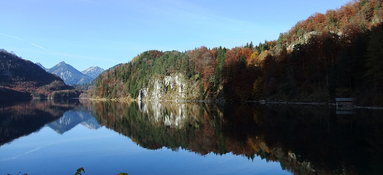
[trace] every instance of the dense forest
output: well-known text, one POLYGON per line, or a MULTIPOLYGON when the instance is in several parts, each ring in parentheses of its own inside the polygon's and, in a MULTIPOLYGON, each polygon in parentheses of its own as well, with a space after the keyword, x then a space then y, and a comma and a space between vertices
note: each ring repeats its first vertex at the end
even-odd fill
MULTIPOLYGON (((162 80, 168 76, 181 75, 183 81, 187 82, 187 91, 184 99, 221 99, 234 101, 257 100, 263 98, 271 100, 332 102, 337 97, 354 97, 359 105, 383 105, 383 93, 379 90, 383 85, 383 73, 381 69, 383 65, 383 37, 383 15, 382 0, 357 0, 348 3, 337 10, 329 10, 324 14, 316 13, 305 20, 300 21, 288 31, 280 34, 279 38, 274 41, 267 41, 255 45, 251 42, 243 46, 230 49, 221 47, 209 48, 203 46, 195 49, 183 52, 175 51, 162 51, 152 50, 139 54, 128 63, 119 65, 106 71, 97 78, 92 94, 93 97, 102 98, 138 98, 142 89, 147 88, 151 90, 154 80, 162 80)), ((167 84, 162 84, 162 88, 165 93, 172 91, 167 84)))

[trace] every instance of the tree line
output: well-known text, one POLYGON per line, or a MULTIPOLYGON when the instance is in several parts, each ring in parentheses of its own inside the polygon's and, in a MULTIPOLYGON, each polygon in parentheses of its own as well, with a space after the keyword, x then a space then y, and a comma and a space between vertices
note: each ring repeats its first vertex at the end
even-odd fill
POLYGON ((368 105, 376 105, 383 104, 382 93, 378 91, 383 86, 382 60, 382 39, 383 33, 381 0, 360 0, 348 3, 337 10, 330 10, 323 14, 316 13, 306 20, 298 22, 292 29, 285 33, 281 33, 280 37, 274 41, 267 41, 255 45, 251 42, 243 46, 230 49, 222 47, 208 48, 204 46, 183 52, 171 51, 166 52, 154 50, 144 52, 134 58, 131 62, 119 65, 106 71, 97 78, 92 94, 93 96, 103 98, 116 98, 129 96, 136 99, 140 89, 147 87, 152 78, 162 79, 167 75, 178 73, 183 74, 186 80, 200 82, 201 99, 213 99, 222 98, 235 101, 256 100, 263 98, 274 100, 286 100, 331 102, 337 97, 356 97, 359 104, 368 105))

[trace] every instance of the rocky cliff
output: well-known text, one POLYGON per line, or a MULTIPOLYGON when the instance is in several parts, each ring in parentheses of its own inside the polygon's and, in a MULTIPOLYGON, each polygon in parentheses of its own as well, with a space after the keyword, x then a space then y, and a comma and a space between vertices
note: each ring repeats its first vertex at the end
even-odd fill
MULTIPOLYGON (((141 54, 128 63, 119 65, 112 69, 107 70, 100 75, 96 80, 94 88, 91 95, 93 98, 116 99, 133 99, 141 101, 184 100, 203 100, 216 98, 220 91, 220 87, 222 77, 214 75, 216 68, 216 55, 212 55, 212 51, 225 52, 222 48, 218 50, 209 50, 205 47, 200 48, 192 51, 182 52, 175 51, 163 52, 154 50, 145 52, 141 54)), ((218 70, 216 72, 219 73, 222 71, 218 70)))
POLYGON ((340 9, 323 14, 318 13, 303 21, 298 22, 290 31, 280 34, 279 40, 263 42, 258 45, 248 44, 230 49, 219 47, 210 49, 204 46, 183 52, 175 51, 169 51, 165 52, 154 50, 144 52, 133 58, 131 62, 117 66, 114 70, 108 70, 98 77, 91 95, 96 98, 112 99, 127 98, 142 100, 201 100, 222 99, 228 101, 249 101, 263 99, 275 101, 323 102, 332 103, 336 98, 343 97, 356 98, 355 104, 366 106, 383 106, 383 93, 379 90, 383 87, 382 74, 382 49, 383 24, 373 16, 379 17, 382 9, 380 4, 373 5, 368 1, 362 1, 348 4, 340 9), (340 15, 341 19, 335 20, 334 16, 340 15), (370 13, 369 17, 362 15, 370 13))
POLYGON ((158 77, 159 78, 154 78, 149 82, 147 87, 140 89, 137 99, 139 101, 154 101, 173 100, 180 101, 178 100, 198 99, 199 95, 198 90, 199 85, 198 81, 192 82, 186 81, 183 74, 171 74, 166 76, 162 78, 158 77))

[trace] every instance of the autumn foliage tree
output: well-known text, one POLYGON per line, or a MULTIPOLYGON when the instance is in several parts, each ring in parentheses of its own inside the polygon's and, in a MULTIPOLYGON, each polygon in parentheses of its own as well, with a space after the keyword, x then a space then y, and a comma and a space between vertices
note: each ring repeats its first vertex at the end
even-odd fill
MULTIPOLYGON (((211 49, 204 46, 183 52, 173 51, 164 52, 153 50, 144 52, 136 57, 129 63, 119 65, 107 71, 97 79, 94 95, 102 98, 137 97, 140 90, 145 88, 153 77, 161 79, 172 74, 179 73, 183 74, 187 81, 199 84, 200 99, 222 98, 226 100, 239 101, 267 98, 274 100, 319 101, 331 102, 336 97, 361 97, 359 103, 364 104, 372 104, 368 100, 372 95, 370 87, 374 87, 376 93, 383 81, 379 72, 381 65, 379 61, 380 56, 380 31, 383 11, 381 5, 383 0, 356 0, 346 4, 337 10, 328 10, 325 14, 315 13, 306 19, 299 22, 286 32, 281 34, 277 40, 260 42, 257 46, 251 42, 241 47, 227 48, 219 47, 211 49)), ((375 100, 374 105, 380 100, 375 100)), ((378 94, 375 98, 381 98, 378 94)))

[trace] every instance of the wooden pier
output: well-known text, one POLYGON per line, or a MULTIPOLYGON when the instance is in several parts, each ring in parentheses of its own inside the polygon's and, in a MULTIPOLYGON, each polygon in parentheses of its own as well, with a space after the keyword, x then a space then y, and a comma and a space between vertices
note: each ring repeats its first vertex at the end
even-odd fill
POLYGON ((353 113, 351 111, 354 107, 353 103, 355 99, 353 98, 335 98, 336 104, 336 108, 337 114, 349 114, 353 113))

